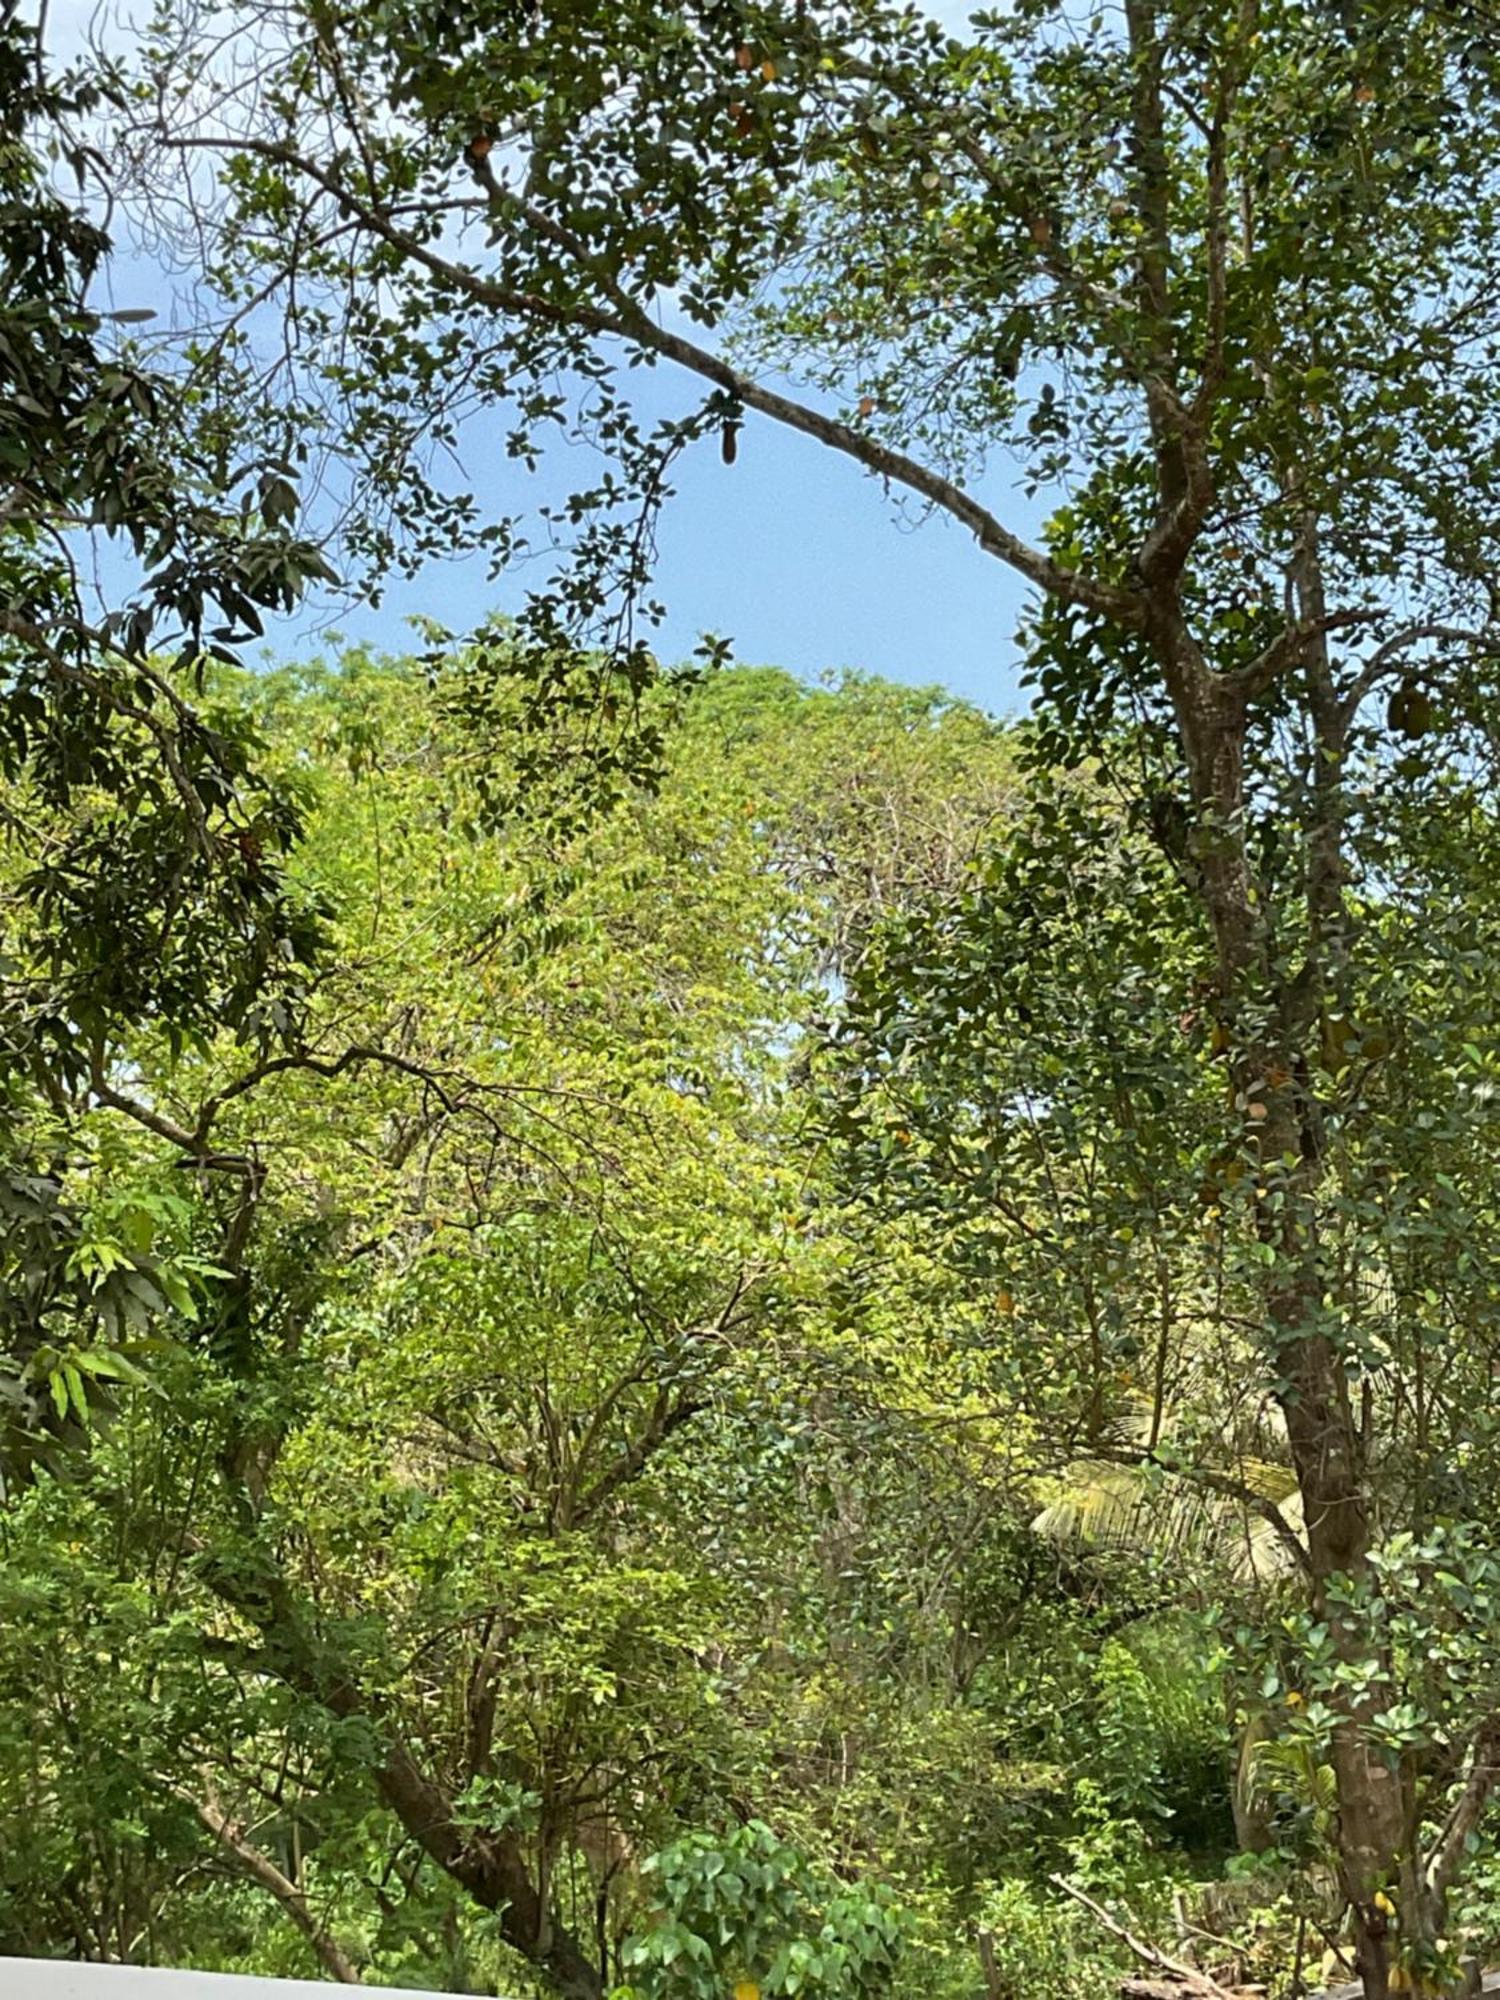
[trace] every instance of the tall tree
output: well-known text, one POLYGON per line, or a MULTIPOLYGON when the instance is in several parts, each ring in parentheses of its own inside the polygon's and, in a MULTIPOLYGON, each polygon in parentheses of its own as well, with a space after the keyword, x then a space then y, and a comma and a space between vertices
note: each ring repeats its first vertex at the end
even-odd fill
POLYGON ((89 211, 109 200, 108 163, 82 134, 104 109, 118 117, 123 86, 105 69, 52 77, 39 29, 9 3, 0 13, 0 1105, 0 1483, 27 1468, 130 1368, 120 1344, 166 1313, 186 1280, 160 1230, 168 1209, 84 1213, 71 1186, 77 1118, 111 1077, 123 1034, 152 1024, 181 1043, 229 1027, 263 1047, 289 1032, 317 932, 317 912, 288 887, 282 863, 299 830, 295 795, 259 772, 252 731, 201 699, 204 663, 262 629, 262 613, 292 605, 309 578, 332 576, 324 559, 289 527, 298 506, 292 466, 264 461, 210 463, 187 437, 184 389, 131 351, 128 328, 152 312, 93 303, 109 271, 110 240, 89 211), (49 157, 77 178, 71 197, 54 185, 49 157), (122 579, 118 595, 96 588, 99 574, 122 579), (95 544, 124 544, 114 562, 95 544))
MULTIPOLYGON (((369 548, 403 516, 508 545, 468 493, 439 500, 419 455, 470 400, 513 400, 520 457, 564 414, 557 375, 579 384, 578 423, 615 461, 572 505, 586 577, 547 601, 580 615, 607 600, 627 631, 675 456, 716 432, 728 457, 751 416, 790 427, 957 522, 1037 592, 1031 635, 1051 756, 1105 759, 1171 859, 1191 900, 1207 1017, 1227 1066, 1222 1149, 1244 1159, 1249 1197, 1232 1209, 1239 1253, 1254 1277, 1255 1366, 1285 1425, 1306 1523, 1309 1609, 1330 1636, 1340 1862, 1368 1995, 1387 1992, 1393 1900, 1417 1943, 1430 1934, 1453 1854, 1414 1855, 1400 1769, 1375 1740, 1386 1666, 1353 1605, 1375 1590, 1371 1469, 1380 1456, 1360 1307, 1329 1287, 1329 1168, 1350 1063, 1376 1060, 1357 940, 1376 915, 1350 881, 1362 798, 1350 775, 1386 727, 1424 771, 1438 812, 1446 761, 1489 752, 1496 550, 1494 40, 1473 8, 1376 0, 1128 0, 1119 8, 1036 1, 975 20, 968 39, 880 3, 511 7, 293 3, 271 13, 259 53, 202 104, 193 93, 203 17, 163 15, 153 69, 157 173, 195 163, 220 192, 217 269, 238 308, 296 285, 289 364, 303 406, 328 398, 363 451, 359 518, 369 548), (1017 452, 1029 482, 1060 500, 1045 537, 1030 543, 985 498, 978 471, 994 450, 1017 452), (677 422, 648 434, 631 418, 629 370, 637 362, 670 363, 695 394, 677 422)), ((1474 1760, 1450 1824, 1464 1830, 1489 1793, 1492 1720, 1475 1715, 1474 1760)))

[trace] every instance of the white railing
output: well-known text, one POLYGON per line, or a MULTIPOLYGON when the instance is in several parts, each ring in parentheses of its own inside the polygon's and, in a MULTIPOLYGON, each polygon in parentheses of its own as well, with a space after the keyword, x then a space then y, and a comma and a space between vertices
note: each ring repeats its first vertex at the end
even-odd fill
MULTIPOLYGON (((324 2000, 342 1988, 326 1983, 58 1961, 0 1958, 0 2000, 311 2000, 312 1995, 324 2000)), ((360 1988, 366 1992, 395 1992, 387 1988, 360 1988)), ((408 1989, 407 2000, 421 2000, 408 1989)))

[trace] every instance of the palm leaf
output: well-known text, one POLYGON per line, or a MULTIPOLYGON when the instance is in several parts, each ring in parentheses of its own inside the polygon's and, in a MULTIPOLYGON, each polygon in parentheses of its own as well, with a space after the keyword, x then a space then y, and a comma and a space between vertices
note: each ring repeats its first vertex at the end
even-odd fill
MULTIPOLYGON (((1190 1475, 1164 1476, 1159 1469, 1121 1465, 1097 1459, 1079 1459, 1043 1488, 1044 1503, 1030 1525, 1035 1533, 1056 1543, 1193 1557, 1228 1571, 1237 1582, 1273 1582, 1292 1572, 1296 1558, 1273 1522, 1241 1501, 1195 1484, 1190 1475)), ((1300 1498, 1288 1469, 1269 1462, 1251 1461, 1236 1468, 1234 1476, 1250 1490, 1273 1505, 1292 1534, 1301 1539, 1303 1528, 1300 1498)))

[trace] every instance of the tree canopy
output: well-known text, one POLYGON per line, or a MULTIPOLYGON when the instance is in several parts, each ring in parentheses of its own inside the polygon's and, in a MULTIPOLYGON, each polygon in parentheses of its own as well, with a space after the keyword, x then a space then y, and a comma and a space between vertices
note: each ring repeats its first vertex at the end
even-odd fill
MULTIPOLYGON (((119 1807, 17 1719, 6 1780, 27 1819, 12 1900, 38 1942, 128 1957, 202 1915, 179 1895, 210 1841, 338 1979, 372 1967, 570 1995, 921 1991, 1080 1992, 1122 1945, 1187 1992, 1264 1969, 1296 1990, 1325 1947, 1365 1993, 1460 1990, 1482 1958, 1500 1703, 1493 1670, 1494 858, 1497 254, 1495 22, 1449 0, 1021 0, 956 32, 885 0, 162 5, 130 58, 55 88, 7 16, 7 222, 6 786, 8 1325, 23 1604, 86 1606, 102 1661, 146 1660, 137 1708, 99 1718, 119 1807), (786 426, 970 533, 1026 584, 1030 716, 1005 732, 952 703, 857 682, 819 693, 737 669, 712 637, 686 674, 652 656, 654 531, 684 453, 752 451, 762 423, 786 426), (462 552, 557 559, 504 619, 467 638, 430 626, 426 659, 237 678, 234 642, 311 578, 376 593, 391 572, 462 552), (79 122, 104 103, 133 240, 189 267, 206 301, 191 339, 114 337, 86 297, 105 240, 43 173, 47 129, 84 178, 105 169, 79 122), (593 451, 591 474, 523 522, 447 466, 486 452, 534 468, 555 440, 593 451), (128 609, 84 617, 71 566, 86 522, 127 535, 145 578, 128 609), (1046 514, 1035 536, 1013 524, 1006 468, 1046 514), (1221 1875, 1231 1839, 1242 1852, 1187 1915, 1189 1856, 1221 1875), (1106 1719, 1085 1744, 1056 1718, 1089 1701, 1106 1719)), ((16 1632, 13 1686, 45 1674, 62 1720, 124 1699, 35 1618, 16 1632)))

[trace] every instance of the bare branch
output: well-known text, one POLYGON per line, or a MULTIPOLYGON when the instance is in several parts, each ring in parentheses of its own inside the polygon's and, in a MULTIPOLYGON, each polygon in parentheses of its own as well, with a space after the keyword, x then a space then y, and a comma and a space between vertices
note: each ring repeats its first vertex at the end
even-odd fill
POLYGON ((1143 1962, 1167 1973, 1181 1983, 1186 1994, 1204 2000, 1234 2000, 1227 1990, 1196 1968, 1174 1959, 1154 1946, 1139 1939, 1115 1919, 1097 1902, 1058 1873, 1050 1873, 1048 1881, 1083 1906, 1099 1924, 1143 1962))
POLYGON ((1405 627, 1387 639, 1363 665, 1359 673, 1346 690, 1341 703, 1340 715, 1345 727, 1351 724, 1361 704, 1387 674, 1404 670, 1404 655, 1415 645, 1433 641, 1462 646, 1494 655, 1500 653, 1500 638, 1494 634, 1433 622, 1424 622, 1405 627))
POLYGON ((1302 1540, 1275 1502, 1235 1476, 1208 1467, 1170 1462, 1154 1451, 1128 1452, 1095 1442, 1089 1445, 1089 1456, 1129 1468, 1149 1466, 1238 1503, 1267 1522, 1299 1569, 1305 1572, 1310 1568, 1309 1553, 1302 1540))
POLYGON ((1301 660, 1310 644, 1331 632, 1373 622, 1384 614, 1376 610, 1351 608, 1296 622, 1285 627, 1255 658, 1225 678, 1249 701, 1266 692, 1282 674, 1301 660))

